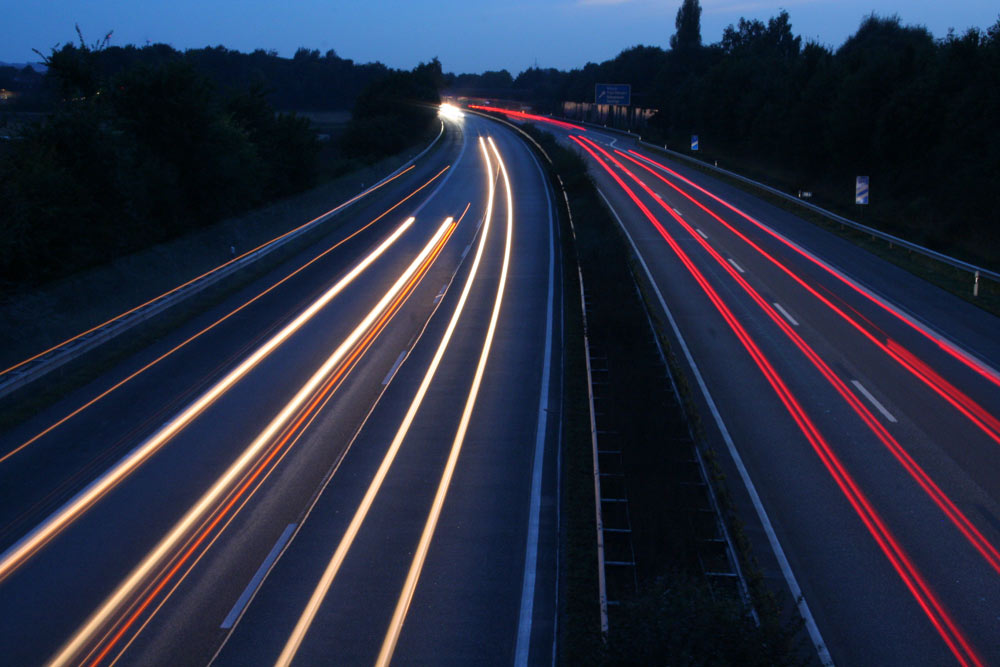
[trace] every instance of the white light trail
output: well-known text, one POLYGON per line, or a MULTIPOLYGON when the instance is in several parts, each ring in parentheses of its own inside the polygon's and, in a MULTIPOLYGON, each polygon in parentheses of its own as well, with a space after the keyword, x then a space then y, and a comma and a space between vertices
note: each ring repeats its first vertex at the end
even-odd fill
POLYGON ((475 404, 491 348, 502 304, 508 272, 512 241, 513 211, 512 194, 509 177, 502 159, 491 137, 489 141, 505 183, 507 214, 506 239, 503 263, 491 318, 478 363, 452 447, 415 554, 376 663, 380 667, 387 667, 390 662, 418 582, 447 494, 458 460, 475 404))
POLYGON ((485 144, 480 137, 480 144, 488 170, 488 199, 481 237, 473 263, 455 310, 432 360, 395 436, 351 521, 276 662, 276 667, 286 667, 291 664, 362 525, 400 448, 417 413, 455 330, 476 277, 489 232, 493 206, 494 192, 493 173, 485 144))
MULTIPOLYGON (((75 634, 50 663, 54 666, 66 664, 94 635, 122 603, 163 560, 184 536, 215 504, 228 488, 253 462, 259 453, 313 393, 396 296, 428 255, 453 221, 448 217, 405 271, 361 322, 302 387, 243 453, 147 556, 142 562, 75 634)), ((413 223, 412 217, 396 232, 400 232, 413 223)))

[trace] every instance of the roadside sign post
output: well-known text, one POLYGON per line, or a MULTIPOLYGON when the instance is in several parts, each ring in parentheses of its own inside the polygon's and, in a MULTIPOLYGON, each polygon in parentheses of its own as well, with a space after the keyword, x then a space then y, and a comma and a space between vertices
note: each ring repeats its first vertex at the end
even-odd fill
POLYGON ((869 176, 857 176, 856 181, 856 205, 869 205, 869 176))
POLYGON ((596 84, 595 89, 595 103, 619 106, 630 106, 631 102, 631 84, 596 84))

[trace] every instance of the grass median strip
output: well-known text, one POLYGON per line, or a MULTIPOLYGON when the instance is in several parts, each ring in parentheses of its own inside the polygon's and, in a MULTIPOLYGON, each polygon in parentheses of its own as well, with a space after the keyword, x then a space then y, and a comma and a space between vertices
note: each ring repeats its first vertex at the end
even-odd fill
MULTIPOLYGON (((586 428, 586 388, 582 352, 567 344, 566 411, 564 429, 564 501, 559 660, 561 664, 644 664, 648 663, 793 664, 800 660, 798 625, 785 621, 757 575, 749 576, 751 597, 759 625, 736 587, 709 573, 716 569, 705 536, 716 526, 713 514, 702 511, 706 501, 692 433, 698 434, 698 421, 684 392, 686 382, 680 376, 681 400, 673 393, 670 378, 678 370, 664 368, 657 346, 667 342, 647 316, 640 283, 635 280, 630 252, 576 154, 559 147, 549 135, 527 129, 553 158, 553 171, 562 178, 576 232, 575 246, 563 248, 567 280, 574 277, 579 264, 587 290, 588 334, 608 359, 600 411, 623 455, 623 493, 627 495, 638 588, 610 609, 610 628, 606 641, 599 636, 592 475, 589 434, 586 428)), ((576 314, 582 304, 567 300, 567 341, 582 339, 576 314)), ((736 522, 730 522, 745 570, 752 561, 736 522)), ((705 456, 717 495, 726 498, 710 452, 705 456)), ((565 293, 574 294, 570 280, 565 293)))

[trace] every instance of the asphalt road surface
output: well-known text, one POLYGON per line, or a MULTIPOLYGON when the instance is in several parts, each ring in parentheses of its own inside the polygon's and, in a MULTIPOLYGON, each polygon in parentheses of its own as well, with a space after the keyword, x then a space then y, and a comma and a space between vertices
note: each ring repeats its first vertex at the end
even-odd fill
POLYGON ((648 273, 677 358, 689 374, 710 442, 717 451, 756 555, 774 589, 801 594, 800 607, 819 659, 845 665, 1000 663, 1000 380, 1000 320, 780 208, 621 137, 595 129, 544 126, 581 154, 648 273))
POLYGON ((286 664, 401 662, 532 664, 552 660, 555 615, 556 463, 561 386, 561 301, 554 205, 540 166, 516 134, 493 122, 470 116, 447 120, 443 141, 412 169, 338 216, 328 235, 279 267, 38 416, 0 435, 0 654, 6 664, 286 664), (188 339, 192 340, 65 422, 63 418, 188 339))

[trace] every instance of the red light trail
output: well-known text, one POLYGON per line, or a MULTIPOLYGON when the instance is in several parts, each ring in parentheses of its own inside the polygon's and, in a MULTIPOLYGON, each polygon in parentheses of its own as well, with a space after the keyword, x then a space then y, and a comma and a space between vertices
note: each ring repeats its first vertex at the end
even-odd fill
POLYGON ((626 167, 588 140, 571 136, 615 181, 643 213, 664 239, 711 301, 768 381, 838 486, 908 589, 958 661, 964 665, 982 665, 983 663, 916 567, 847 471, 826 440, 763 353, 690 258, 633 191, 590 146, 601 152, 620 169, 642 184, 626 167))

